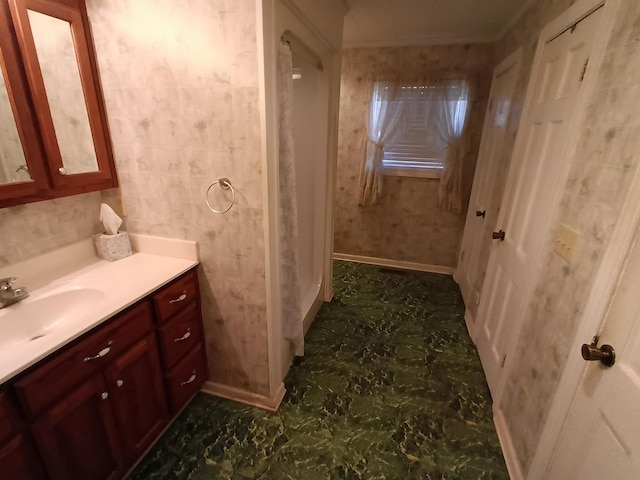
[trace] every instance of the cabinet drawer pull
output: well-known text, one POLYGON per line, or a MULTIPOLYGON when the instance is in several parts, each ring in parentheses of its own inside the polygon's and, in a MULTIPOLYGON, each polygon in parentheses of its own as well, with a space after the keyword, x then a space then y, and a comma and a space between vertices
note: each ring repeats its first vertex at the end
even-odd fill
POLYGON ((108 392, 104 392, 101 394, 101 398, 104 400, 105 400, 109 397, 109 393, 108 392))
POLYGON ((185 289, 180 296, 174 299, 169 300, 169 304, 177 303, 180 302, 184 301, 187 297, 187 293, 185 289))
POLYGON ((175 343, 183 341, 187 339, 191 336, 190 327, 186 330, 188 331, 181 337, 173 339, 175 343))
POLYGON ((113 340, 108 343, 108 346, 99 351, 97 355, 88 357, 83 358, 83 362, 87 362, 105 357, 111 350, 111 345, 113 344, 113 340))
POLYGON ((122 387, 123 383, 124 383, 123 380, 119 379, 116 382, 116 386, 118 387, 122 387))
POLYGON ((181 382, 182 387, 183 386, 194 382, 196 379, 197 377, 195 369, 192 374, 189 378, 189 379, 183 382, 181 382))

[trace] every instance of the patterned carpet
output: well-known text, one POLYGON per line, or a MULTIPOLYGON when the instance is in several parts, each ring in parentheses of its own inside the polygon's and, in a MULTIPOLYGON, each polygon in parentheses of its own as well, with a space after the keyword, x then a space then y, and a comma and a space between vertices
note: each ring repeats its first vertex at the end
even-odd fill
POLYGON ((294 364, 285 381, 288 392, 280 409, 275 415, 200 393, 134 471, 131 479, 298 479, 302 480, 327 479, 509 479, 491 418, 490 397, 478 356, 464 326, 462 298, 451 276, 390 270, 362 264, 336 262, 334 276, 335 298, 323 306, 306 338, 305 355, 294 364))

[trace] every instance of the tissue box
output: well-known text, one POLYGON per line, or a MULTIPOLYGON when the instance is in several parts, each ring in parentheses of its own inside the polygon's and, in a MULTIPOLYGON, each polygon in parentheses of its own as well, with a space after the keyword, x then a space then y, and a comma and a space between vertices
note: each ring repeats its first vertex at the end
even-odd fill
POLYGON ((132 255, 131 243, 127 232, 120 232, 119 234, 113 235, 100 234, 95 237, 95 245, 98 256, 109 261, 115 261, 126 257, 132 255))

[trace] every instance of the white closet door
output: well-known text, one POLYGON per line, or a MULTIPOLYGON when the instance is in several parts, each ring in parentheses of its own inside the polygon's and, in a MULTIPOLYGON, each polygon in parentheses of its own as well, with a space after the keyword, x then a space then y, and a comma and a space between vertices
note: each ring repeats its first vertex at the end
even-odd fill
MULTIPOLYGON (((483 234, 487 233, 487 225, 492 225, 496 222, 498 211, 490 208, 491 197, 493 192, 500 154, 504 146, 503 142, 508 121, 513 93, 517 77, 521 55, 521 48, 502 61, 494 70, 493 76, 476 169, 465 226, 461 250, 455 277, 460 287, 468 313, 470 304, 479 304, 482 270, 483 266, 479 254, 484 241, 483 234)), ((468 327, 471 332, 473 328, 473 319, 467 314, 468 327)))
POLYGON ((532 74, 528 94, 528 105, 521 122, 502 207, 497 224, 502 240, 496 239, 492 251, 480 302, 475 334, 476 343, 494 401, 499 401, 503 368, 508 361, 507 352, 524 315, 523 308, 527 303, 542 241, 551 226, 548 216, 560 187, 559 180, 563 172, 567 142, 575 116, 577 101, 582 90, 584 74, 602 12, 597 10, 570 29, 542 43, 537 54, 540 59, 538 67, 532 74))

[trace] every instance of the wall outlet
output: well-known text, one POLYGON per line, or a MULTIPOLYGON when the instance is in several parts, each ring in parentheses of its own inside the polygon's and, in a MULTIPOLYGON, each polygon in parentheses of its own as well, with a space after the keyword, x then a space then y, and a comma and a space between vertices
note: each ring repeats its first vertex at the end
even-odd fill
POLYGON ((580 235, 581 234, 566 224, 560 223, 558 226, 556 236, 554 243, 554 251, 564 258, 570 263, 573 263, 573 257, 580 235))

